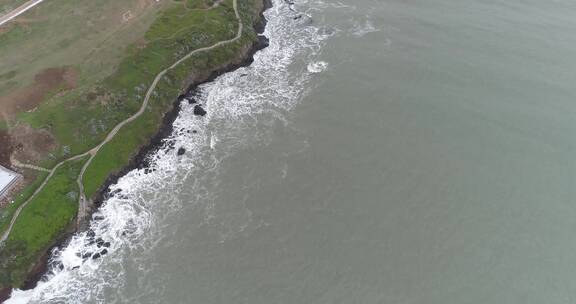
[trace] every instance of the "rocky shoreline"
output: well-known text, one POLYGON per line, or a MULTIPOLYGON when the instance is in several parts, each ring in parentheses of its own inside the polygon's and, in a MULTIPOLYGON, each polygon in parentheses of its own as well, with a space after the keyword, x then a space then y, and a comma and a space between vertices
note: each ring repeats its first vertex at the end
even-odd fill
MULTIPOLYGON (((120 178, 124 176, 132 170, 148 168, 149 164, 148 156, 167 146, 163 140, 169 136, 173 131, 173 124, 181 110, 180 106, 181 102, 184 98, 191 97, 195 95, 199 86, 213 81, 218 77, 224 74, 252 64, 255 54, 268 46, 268 39, 262 35, 266 24, 266 20, 263 14, 266 10, 272 7, 272 0, 263 0, 263 5, 260 11, 259 23, 254 24, 254 28, 258 35, 258 41, 247 48, 243 49, 241 53, 229 63, 213 71, 211 71, 192 80, 182 95, 178 96, 173 103, 171 110, 167 112, 164 116, 158 132, 150 139, 148 144, 140 148, 138 152, 131 160, 128 165, 118 172, 110 175, 102 187, 96 193, 94 199, 94 211, 108 198, 114 194, 110 192, 109 187, 117 183, 120 178)), ((84 229, 89 222, 89 218, 83 221, 84 229)))
MULTIPOLYGON (((38 261, 31 269, 23 289, 26 290, 34 288, 47 272, 49 268, 49 260, 51 252, 55 248, 66 246, 74 234, 88 229, 92 214, 101 206, 106 199, 113 195, 110 190, 110 186, 116 184, 118 180, 129 172, 135 169, 141 169, 149 167, 148 156, 154 153, 160 149, 165 148, 166 144, 163 140, 169 136, 173 131, 173 124, 180 112, 180 105, 183 98, 194 96, 199 86, 203 84, 211 82, 221 75, 252 64, 255 54, 268 46, 268 39, 263 34, 267 22, 264 16, 264 12, 268 9, 272 7, 272 0, 262 0, 262 4, 259 8, 259 17, 257 22, 252 26, 258 35, 258 40, 251 45, 242 49, 241 52, 228 63, 215 69, 190 78, 185 93, 179 96, 174 101, 170 110, 165 113, 161 123, 156 134, 150 139, 148 143, 140 148, 136 154, 124 168, 118 172, 110 174, 106 181, 97 192, 94 198, 94 202, 87 217, 81 220, 79 227, 73 226, 54 243, 56 244, 46 251, 38 261)), ((0 303, 2 303, 10 297, 13 288, 0 289, 0 303)))

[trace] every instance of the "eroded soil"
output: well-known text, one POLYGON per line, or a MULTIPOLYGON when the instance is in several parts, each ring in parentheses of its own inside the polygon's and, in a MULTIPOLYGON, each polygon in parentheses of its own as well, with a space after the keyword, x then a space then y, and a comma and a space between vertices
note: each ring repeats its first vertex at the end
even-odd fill
POLYGON ((50 152, 56 149, 57 145, 56 141, 52 134, 46 130, 40 129, 34 129, 28 125, 22 123, 11 129, 10 133, 13 151, 17 156, 18 160, 25 163, 36 163, 46 158, 50 152))
POLYGON ((5 167, 10 167, 10 157, 13 151, 13 147, 12 143, 11 136, 9 135, 7 130, 0 130, 0 165, 4 166, 5 167))
POLYGON ((27 111, 33 110, 50 95, 63 91, 72 89, 77 86, 78 72, 72 68, 64 67, 62 68, 53 68, 47 69, 37 74, 34 79, 34 83, 26 87, 16 90, 9 94, 4 96, 0 96, 0 112, 9 119, 14 118, 17 113, 27 111))
POLYGON ((0 130, 0 164, 7 167, 11 167, 11 156, 16 155, 18 160, 24 162, 38 162, 47 157, 49 153, 57 147, 57 143, 51 133, 46 130, 37 130, 24 123, 18 123, 15 121, 16 113, 33 110, 50 96, 57 93, 75 88, 77 86, 78 72, 72 68, 64 67, 60 68, 52 68, 44 70, 36 75, 32 84, 24 88, 15 90, 9 94, 4 96, 0 96, 0 117, 5 120, 8 120, 9 130, 0 130))

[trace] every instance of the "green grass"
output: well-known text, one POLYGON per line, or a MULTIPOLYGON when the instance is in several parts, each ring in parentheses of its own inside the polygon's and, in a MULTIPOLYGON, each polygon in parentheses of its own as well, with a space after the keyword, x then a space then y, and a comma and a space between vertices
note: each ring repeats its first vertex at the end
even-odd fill
MULTIPOLYGON (((225 64, 238 53, 242 47, 254 42, 255 37, 251 25, 254 19, 248 14, 244 15, 247 30, 237 42, 207 52, 199 53, 169 72, 158 85, 155 91, 155 95, 150 101, 148 109, 140 118, 121 129, 114 139, 102 148, 85 172, 84 181, 85 192, 88 197, 92 197, 103 184, 111 172, 116 172, 126 165, 137 150, 156 132, 162 116, 174 99, 182 90, 181 84, 191 72, 213 70, 225 64)), ((214 13, 226 17, 229 23, 235 24, 234 30, 228 27, 219 31, 218 41, 230 39, 235 37, 237 22, 229 0, 220 8, 228 11, 224 13, 214 9, 214 13)), ((147 36, 156 37, 149 33, 159 34, 165 26, 164 22, 172 22, 172 15, 179 12, 169 11, 165 17, 159 19, 161 24, 153 26, 147 36)), ((159 71, 178 59, 173 57, 171 61, 167 62, 163 65, 156 67, 156 71, 159 71)), ((162 45, 152 46, 152 50, 159 52, 167 52, 160 49, 162 45)), ((194 47, 187 47, 187 52, 202 45, 194 47)))
POLYGON ((191 9, 205 9, 212 6, 217 0, 173 0, 176 2, 181 2, 186 4, 186 8, 191 9))
POLYGON ((9 128, 8 122, 0 120, 0 130, 8 130, 9 128))
MULTIPOLYGON (((137 111, 142 103, 146 91, 157 74, 194 49, 209 46, 219 41, 232 39, 236 34, 237 23, 232 6, 232 0, 227 0, 216 9, 208 11, 198 10, 183 10, 181 6, 164 10, 145 34, 146 42, 144 48, 141 44, 129 46, 113 74, 96 83, 88 91, 77 91, 57 97, 39 107, 38 111, 20 114, 20 118, 34 127, 49 129, 62 146, 70 148, 68 155, 59 150, 55 158, 45 161, 44 165, 49 167, 58 160, 86 151, 101 142, 112 127, 137 111)), ((234 43, 206 52, 199 53, 166 74, 159 83, 144 114, 126 126, 106 145, 102 148, 86 171, 84 177, 85 194, 89 197, 93 196, 109 175, 127 165, 130 159, 157 131, 164 113, 169 110, 172 103, 184 88, 188 75, 196 73, 206 73, 225 65, 237 57, 240 50, 244 50, 257 39, 251 25, 255 19, 254 10, 257 0, 238 1, 245 28, 242 38, 234 43)), ((75 182, 82 162, 74 162, 61 167, 42 190, 22 212, 4 248, 0 250, 0 286, 20 286, 30 266, 69 226, 77 211, 77 186, 75 182)), ((37 185, 29 187, 33 191, 37 185)))
MULTIPOLYGON (((58 21, 40 21, 27 27, 18 26, 7 33, 0 34, 0 52, 2 56, 0 70, 5 67, 7 72, 0 76, 0 89, 4 86, 9 90, 13 90, 32 78, 34 72, 58 62, 74 67, 81 72, 80 87, 69 92, 59 92, 40 105, 36 111, 20 113, 17 118, 37 129, 46 129, 55 136, 58 146, 50 157, 37 164, 50 167, 72 155, 84 152, 100 143, 112 128, 137 110, 148 87, 157 73, 191 51, 234 36, 237 27, 231 0, 226 0, 218 8, 210 10, 186 9, 183 3, 162 4, 164 8, 154 22, 149 23, 146 31, 142 32, 142 25, 133 25, 129 27, 145 39, 129 46, 115 45, 117 40, 136 41, 133 35, 127 38, 123 36, 126 29, 109 26, 110 38, 104 41, 109 47, 93 54, 89 52, 89 48, 98 49, 93 44, 103 38, 99 35, 84 33, 87 21, 79 17, 87 17, 91 23, 95 17, 82 15, 94 4, 83 4, 78 8, 79 14, 70 16, 69 10, 77 5, 74 0, 59 0, 50 5, 41 5, 37 14, 62 14, 66 20, 65 25, 58 21), (12 63, 24 60, 23 55, 35 60, 15 69, 12 63), (62 48, 53 44, 53 40, 69 40, 72 44, 62 48), (40 50, 51 53, 46 58, 39 52, 29 50, 40 50), (84 35, 91 37, 89 41, 79 37, 84 35), (49 41, 42 37, 52 36, 49 41), (73 31, 75 27, 83 29, 73 31), (59 33, 55 38, 53 33, 59 33), (116 70, 110 71, 110 66, 116 70), (42 44, 40 48, 34 46, 42 44)), ((188 7, 201 7, 214 3, 210 0, 185 0, 188 7)), ((119 11, 126 10, 134 0, 125 0, 113 5, 119 11)), ((110 0, 96 0, 99 4, 95 11, 109 10, 110 0)), ((108 17, 109 11, 95 14, 99 17, 108 17)), ((249 2, 240 1, 241 5, 250 6, 249 2)))
MULTIPOLYGON (((45 99, 36 111, 28 113, 21 113, 12 118, 10 125, 15 126, 19 123, 26 123, 37 129, 47 129, 55 134, 57 148, 46 158, 35 164, 50 167, 71 154, 86 150, 96 142, 117 122, 130 113, 132 104, 126 101, 123 94, 114 95, 108 104, 100 104, 91 97, 99 94, 99 85, 108 77, 116 72, 120 63, 127 55, 129 46, 141 40, 160 12, 168 8, 184 6, 169 0, 157 2, 136 0, 97 0, 87 1, 65 0, 46 1, 23 14, 18 18, 19 22, 12 22, 4 26, 0 34, 0 96, 11 94, 32 84, 36 75, 45 69, 59 67, 70 67, 79 72, 78 87, 69 91, 52 94, 45 99), (123 15, 130 11, 132 17, 128 20, 124 20, 123 15)), ((0 8, 21 1, 17 0, 0 0, 0 8)), ((5 117, 0 115, 0 122, 5 117)))
POLYGON ((0 234, 4 232, 7 228, 16 209, 30 197, 43 181, 48 174, 44 172, 39 172, 35 177, 34 181, 16 196, 13 203, 9 204, 6 208, 0 209, 0 234))
POLYGON ((124 58, 119 64, 116 72, 95 85, 95 89, 88 93, 78 94, 71 93, 41 105, 37 111, 20 114, 19 118, 35 128, 43 128, 51 131, 62 146, 55 154, 55 158, 47 160, 43 165, 50 166, 71 155, 82 153, 100 143, 114 126, 137 111, 148 88, 157 74, 186 54, 195 49, 211 45, 219 41, 234 37, 237 25, 231 0, 226 0, 221 6, 212 10, 183 10, 181 6, 166 9, 151 26, 145 34, 146 44, 144 48, 133 46, 129 47, 124 58), (94 101, 107 97, 107 104, 103 106, 94 101))
MULTIPOLYGON (((145 35, 151 42, 147 48, 134 56, 129 58, 126 64, 122 64, 118 77, 119 81, 114 82, 119 88, 130 87, 138 83, 146 82, 150 83, 155 75, 192 50, 211 45, 219 41, 231 39, 236 35, 237 23, 231 0, 229 0, 217 9, 207 11, 208 18, 191 11, 183 15, 181 10, 169 10, 164 13, 145 35), (179 32, 177 25, 186 28, 195 29, 174 35, 170 39, 160 38, 169 35, 169 28, 175 33, 179 32), (135 72, 136 66, 150 72, 151 78, 135 72), (194 38, 200 33, 204 33, 202 39, 194 38)), ((185 78, 190 71, 199 70, 208 70, 232 57, 239 44, 226 46, 220 49, 229 49, 229 56, 221 56, 218 49, 211 51, 209 55, 200 53, 181 65, 188 73, 181 73, 177 75, 172 71, 166 75, 155 90, 155 95, 150 101, 148 109, 140 118, 123 128, 110 143, 103 147, 88 168, 84 177, 84 183, 87 197, 92 196, 104 182, 110 173, 118 171, 127 164, 130 158, 156 131, 163 114, 182 89, 182 85, 185 78), (210 65, 206 63, 210 55, 215 58, 210 65)))
POLYGON ((19 6, 25 3, 28 0, 0 0, 0 15, 3 15, 13 10, 19 6))
MULTIPOLYGON (((142 7, 140 0, 96 0, 88 1, 66 0, 53 0, 43 2, 19 17, 21 23, 11 23, 7 25, 8 32, 0 34, 0 71, 10 71, 19 66, 14 79, 20 87, 32 82, 34 75, 46 68, 66 66, 76 66, 81 72, 81 84, 92 84, 113 73, 119 61, 123 58, 126 47, 141 38, 155 18, 158 11, 177 5, 171 1, 162 1, 142 7), (122 15, 130 10, 133 18, 124 22, 122 15)), ((0 95, 5 95, 5 91, 0 90, 0 95)), ((0 8, 3 2, 8 0, 0 0, 0 8)), ((0 88, 4 80, 0 79, 0 88)))
POLYGON ((0 286, 20 286, 24 281, 29 268, 38 258, 39 254, 54 244, 55 240, 65 232, 73 223, 77 213, 79 191, 76 179, 86 159, 66 163, 59 168, 43 189, 22 211, 9 236, 4 248, 0 249, 0 286))

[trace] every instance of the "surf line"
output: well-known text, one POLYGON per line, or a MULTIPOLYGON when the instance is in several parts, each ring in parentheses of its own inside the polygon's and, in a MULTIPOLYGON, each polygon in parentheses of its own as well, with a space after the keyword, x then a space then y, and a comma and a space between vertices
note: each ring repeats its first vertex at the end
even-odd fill
MULTIPOLYGON (((77 183, 80 189, 79 202, 79 212, 77 218, 78 221, 86 215, 88 201, 84 194, 83 183, 83 176, 88 166, 103 146, 113 139, 123 126, 135 120, 143 114, 154 91, 157 85, 167 72, 175 68, 193 56, 199 53, 209 51, 214 49, 234 42, 238 40, 242 37, 243 27, 243 23, 238 8, 238 0, 233 0, 233 7, 238 24, 238 29, 235 37, 227 40, 220 41, 211 46, 197 49, 192 51, 158 74, 149 88, 140 108, 137 112, 117 125, 100 144, 88 151, 62 161, 53 168, 40 186, 35 191, 26 202, 21 205, 16 211, 13 216, 8 227, 0 239, 0 244, 7 240, 12 230, 14 225, 22 210, 40 193, 59 167, 60 168, 65 163, 83 158, 87 156, 89 157, 87 161, 84 165, 77 179, 77 183)), ((36 0, 38 4, 44 0, 36 0)))

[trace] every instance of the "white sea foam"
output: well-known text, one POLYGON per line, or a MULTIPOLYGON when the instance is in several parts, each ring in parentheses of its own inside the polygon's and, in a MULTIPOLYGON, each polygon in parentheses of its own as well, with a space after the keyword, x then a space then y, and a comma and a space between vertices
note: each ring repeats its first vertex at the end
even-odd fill
POLYGON ((352 27, 350 31, 354 36, 359 37, 363 37, 371 33, 380 32, 381 30, 374 25, 372 20, 369 17, 361 22, 355 22, 354 26, 352 27))
POLYGON ((328 66, 328 63, 324 61, 315 61, 317 62, 312 62, 308 64, 307 69, 310 73, 320 73, 324 71, 325 71, 328 66))
POLYGON ((124 287, 126 271, 124 263, 129 257, 141 274, 150 271, 145 263, 138 260, 165 237, 162 227, 167 223, 165 219, 182 209, 197 206, 206 223, 215 227, 221 241, 233 238, 235 234, 262 224, 252 220, 250 211, 246 209, 236 210, 240 220, 234 221, 219 220, 217 208, 211 203, 214 189, 218 183, 213 183, 220 162, 240 148, 266 138, 265 127, 256 132, 254 125, 283 121, 286 113, 307 93, 305 88, 314 73, 326 68, 326 63, 318 62, 311 68, 306 63, 318 56, 324 43, 335 31, 310 22, 309 18, 326 4, 320 1, 297 1, 296 9, 302 9, 307 18, 295 18, 301 12, 294 12, 281 0, 275 0, 273 8, 266 12, 268 23, 265 34, 270 40, 270 47, 256 54, 253 65, 223 75, 211 83, 202 86, 195 98, 209 113, 202 118, 193 114, 194 105, 183 100, 181 112, 174 123, 174 133, 164 141, 172 144, 176 149, 163 149, 151 156, 150 169, 132 170, 109 189, 114 193, 93 216, 89 231, 76 234, 67 246, 53 252, 50 273, 34 290, 15 291, 8 303, 105 303, 104 294, 111 298, 124 287), (183 203, 175 194, 187 191, 194 199, 183 203), (176 150, 183 147, 187 153, 178 157, 176 150))

